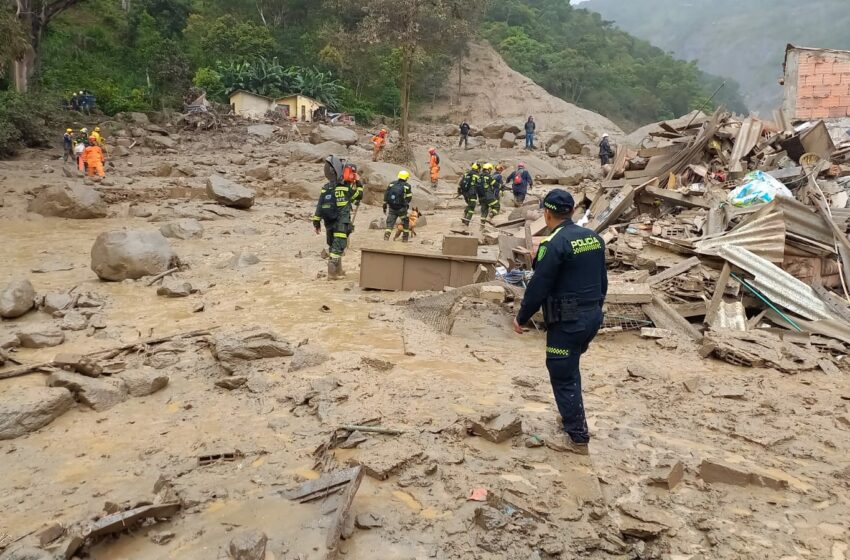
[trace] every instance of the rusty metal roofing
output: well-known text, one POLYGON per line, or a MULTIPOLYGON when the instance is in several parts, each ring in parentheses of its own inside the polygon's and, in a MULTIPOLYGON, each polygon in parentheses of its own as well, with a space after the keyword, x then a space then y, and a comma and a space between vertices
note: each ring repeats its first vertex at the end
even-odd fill
POLYGON ((750 274, 754 278, 750 283, 773 303, 796 314, 813 321, 837 319, 831 311, 810 286, 792 276, 777 266, 742 247, 731 245, 727 245, 720 248, 719 255, 730 263, 750 274))
POLYGON ((704 239, 695 243, 694 248, 697 254, 717 256, 722 247, 731 245, 742 247, 759 256, 771 262, 780 263, 784 260, 786 229, 784 217, 782 212, 774 208, 771 212, 753 214, 738 227, 727 233, 714 236, 704 239))

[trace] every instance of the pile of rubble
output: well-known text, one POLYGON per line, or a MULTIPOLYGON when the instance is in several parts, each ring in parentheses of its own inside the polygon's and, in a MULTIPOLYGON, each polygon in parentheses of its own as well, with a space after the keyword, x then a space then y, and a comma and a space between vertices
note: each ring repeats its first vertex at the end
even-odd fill
MULTIPOLYGON (((599 189, 577 193, 578 218, 607 241, 611 283, 607 327, 638 328, 667 348, 696 344, 704 356, 712 355, 735 364, 772 367, 786 372, 820 367, 829 374, 838 370, 850 340, 850 244, 846 235, 850 224, 850 138, 836 147, 822 121, 806 123, 794 128, 753 118, 739 119, 720 109, 710 116, 699 114, 675 123, 660 123, 636 149, 622 146, 599 189)), ((546 230, 542 218, 531 222, 522 217, 500 224, 503 264, 508 267, 526 264, 546 230)))

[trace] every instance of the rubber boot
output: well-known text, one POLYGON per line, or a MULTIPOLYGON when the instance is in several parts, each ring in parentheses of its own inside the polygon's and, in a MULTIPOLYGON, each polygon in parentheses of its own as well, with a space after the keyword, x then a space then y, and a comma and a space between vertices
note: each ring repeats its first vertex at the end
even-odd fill
POLYGON ((328 280, 338 280, 344 278, 345 274, 342 267, 342 263, 341 258, 332 258, 328 260, 328 280))
POLYGON ((402 242, 404 243, 408 243, 410 240, 410 236, 409 232, 403 232, 402 237, 402 242))
POLYGON ((388 241, 390 240, 391 232, 389 231, 385 231, 384 236, 384 241, 388 241))

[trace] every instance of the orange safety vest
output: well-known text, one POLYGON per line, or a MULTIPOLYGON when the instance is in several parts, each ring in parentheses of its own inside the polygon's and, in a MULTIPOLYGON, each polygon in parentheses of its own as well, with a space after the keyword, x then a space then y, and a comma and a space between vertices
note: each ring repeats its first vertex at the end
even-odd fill
POLYGON ((94 145, 86 147, 83 153, 83 159, 86 163, 91 164, 101 163, 104 161, 103 152, 99 146, 94 145))

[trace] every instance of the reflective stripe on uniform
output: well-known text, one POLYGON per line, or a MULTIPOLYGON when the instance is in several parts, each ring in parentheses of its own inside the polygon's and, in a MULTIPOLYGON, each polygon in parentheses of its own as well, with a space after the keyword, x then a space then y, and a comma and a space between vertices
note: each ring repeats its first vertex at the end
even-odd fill
POLYGON ((333 253, 329 253, 329 257, 332 258, 341 258, 342 255, 341 254, 333 253))
POLYGON ((333 237, 347 239, 347 234, 339 232, 335 232, 334 234, 333 232, 333 237))
POLYGON ((537 260, 539 261, 543 259, 547 251, 546 244, 553 239, 556 234, 561 230, 563 226, 557 228, 554 232, 541 241, 538 251, 537 256, 537 260))
POLYGON ((547 353, 559 356, 568 357, 570 356, 570 349, 563 349, 547 346, 546 349, 547 353))

